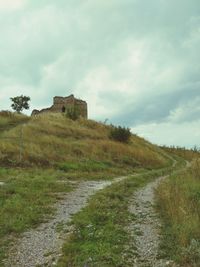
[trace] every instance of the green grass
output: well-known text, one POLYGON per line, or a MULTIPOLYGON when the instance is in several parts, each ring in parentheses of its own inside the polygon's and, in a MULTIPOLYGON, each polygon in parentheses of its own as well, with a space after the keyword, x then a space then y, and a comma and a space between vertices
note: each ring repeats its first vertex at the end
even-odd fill
POLYGON ((0 182, 6 183, 0 187, 0 261, 5 256, 5 252, 13 236, 18 235, 28 229, 35 227, 43 221, 48 219, 54 212, 52 205, 54 203, 60 199, 60 195, 73 189, 70 185, 71 180, 79 182, 83 180, 109 180, 119 175, 127 175, 127 170, 114 168, 110 168, 109 163, 89 162, 83 163, 79 164, 60 165, 62 170, 54 169, 24 168, 26 169, 17 168, 9 169, 0 167, 0 182))
POLYGON ((107 189, 102 190, 92 197, 87 207, 74 216, 72 223, 74 227, 74 230, 70 237, 65 244, 63 250, 63 256, 56 267, 75 266, 84 266, 84 264, 90 264, 87 266, 99 266, 103 267, 114 266, 128 266, 122 255, 126 245, 129 243, 129 236, 125 229, 126 226, 132 218, 132 216, 128 211, 128 204, 131 196, 136 189, 143 186, 153 179, 170 171, 169 169, 162 169, 164 170, 150 171, 142 175, 133 176, 123 181, 106 188, 107 189))
POLYGON ((86 160, 88 161, 71 162, 59 163, 58 165, 58 169, 62 170, 66 172, 70 171, 74 171, 93 172, 107 170, 111 167, 112 167, 113 164, 109 162, 105 162, 90 160, 86 160))
POLYGON ((162 247, 164 254, 167 258, 171 258, 183 266, 199 266, 200 258, 200 164, 197 160, 189 170, 174 174, 165 182, 160 185, 157 191, 157 199, 158 211, 159 211, 163 222, 163 226, 162 230, 163 234, 162 247))
POLYGON ((54 170, 45 170, 34 169, 29 170, 11 169, 0 168, 0 181, 5 182, 4 186, 0 186, 0 260, 2 259, 8 242, 11 237, 20 233, 31 227, 34 227, 49 217, 54 211, 52 204, 61 196, 57 193, 67 192, 72 189, 68 182, 62 183, 58 181, 62 179, 62 173, 54 170))

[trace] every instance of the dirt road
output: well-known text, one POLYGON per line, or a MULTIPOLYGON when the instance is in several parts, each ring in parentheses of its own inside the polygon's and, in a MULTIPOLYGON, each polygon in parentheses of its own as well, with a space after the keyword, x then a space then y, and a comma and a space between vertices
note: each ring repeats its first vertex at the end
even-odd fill
POLYGON ((132 237, 133 244, 137 252, 134 256, 129 259, 131 266, 138 267, 154 267, 175 266, 173 262, 169 260, 165 260, 159 259, 159 251, 160 235, 160 231, 161 223, 157 214, 154 207, 155 203, 154 190, 158 187, 159 183, 163 181, 167 176, 163 177, 159 177, 154 181, 148 184, 143 188, 135 192, 131 199, 129 207, 129 211, 133 214, 135 218, 132 222, 127 229, 132 237))
POLYGON ((55 215, 52 219, 47 222, 43 223, 38 227, 36 229, 32 229, 24 233, 21 238, 15 241, 8 254, 8 259, 4 263, 5 267, 21 267, 50 266, 54 266, 56 263, 62 251, 62 246, 67 237, 67 231, 69 235, 70 229, 69 223, 71 220, 73 215, 80 211, 84 207, 87 205, 88 199, 98 191, 112 184, 122 180, 127 177, 119 177, 112 181, 91 181, 81 182, 75 190, 65 195, 62 201, 57 204, 55 208, 57 210, 55 215))

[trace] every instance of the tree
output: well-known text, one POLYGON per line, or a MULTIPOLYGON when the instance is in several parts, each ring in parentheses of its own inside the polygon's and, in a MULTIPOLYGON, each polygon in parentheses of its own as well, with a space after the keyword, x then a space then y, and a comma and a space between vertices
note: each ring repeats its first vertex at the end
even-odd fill
POLYGON ((12 109, 16 111, 18 112, 16 113, 22 113, 20 112, 24 109, 28 110, 26 109, 29 109, 29 104, 28 102, 30 101, 30 97, 21 95, 22 96, 18 96, 11 98, 10 98, 13 103, 11 105, 12 109))

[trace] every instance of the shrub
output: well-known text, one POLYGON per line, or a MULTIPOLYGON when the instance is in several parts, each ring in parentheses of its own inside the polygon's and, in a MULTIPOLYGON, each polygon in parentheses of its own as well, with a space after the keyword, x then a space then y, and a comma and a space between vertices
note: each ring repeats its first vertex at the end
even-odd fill
POLYGON ((116 141, 122 142, 124 143, 128 143, 129 139, 130 141, 131 134, 130 129, 125 127, 117 126, 119 127, 113 126, 112 127, 110 133, 110 138, 116 141))

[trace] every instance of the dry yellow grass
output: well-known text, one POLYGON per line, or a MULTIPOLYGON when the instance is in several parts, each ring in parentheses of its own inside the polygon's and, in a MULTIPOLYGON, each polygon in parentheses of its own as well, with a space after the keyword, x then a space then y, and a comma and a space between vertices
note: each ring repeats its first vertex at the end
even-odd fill
POLYGON ((158 206, 164 222, 163 233, 164 236, 162 245, 165 249, 166 254, 179 262, 183 266, 199 266, 200 258, 200 183, 200 161, 195 161, 190 169, 179 174, 175 174, 159 186, 157 192, 158 206))
POLYGON ((21 114, 14 113, 7 111, 0 111, 0 134, 3 131, 11 129, 11 128, 16 126, 21 123, 27 122, 29 119, 29 117, 21 114))
POLYGON ((173 156, 176 155, 181 158, 185 159, 189 161, 193 160, 195 158, 199 158, 199 151, 193 149, 189 149, 182 147, 184 148, 178 147, 168 147, 165 146, 161 148, 169 154, 172 154, 173 156))
POLYGON ((90 120, 81 119, 76 121, 72 121, 61 114, 46 114, 30 118, 30 119, 27 123, 16 127, 4 132, 1 136, 9 139, 0 139, 0 162, 18 164, 19 160, 20 141, 19 138, 22 127, 23 129, 23 164, 28 166, 31 165, 43 165, 52 166, 60 162, 75 162, 85 160, 89 160, 104 161, 123 166, 157 168, 165 166, 169 163, 169 159, 163 155, 163 153, 161 149, 149 143, 143 139, 135 135, 132 135, 130 143, 126 144, 110 140, 109 138, 110 126, 90 120))

